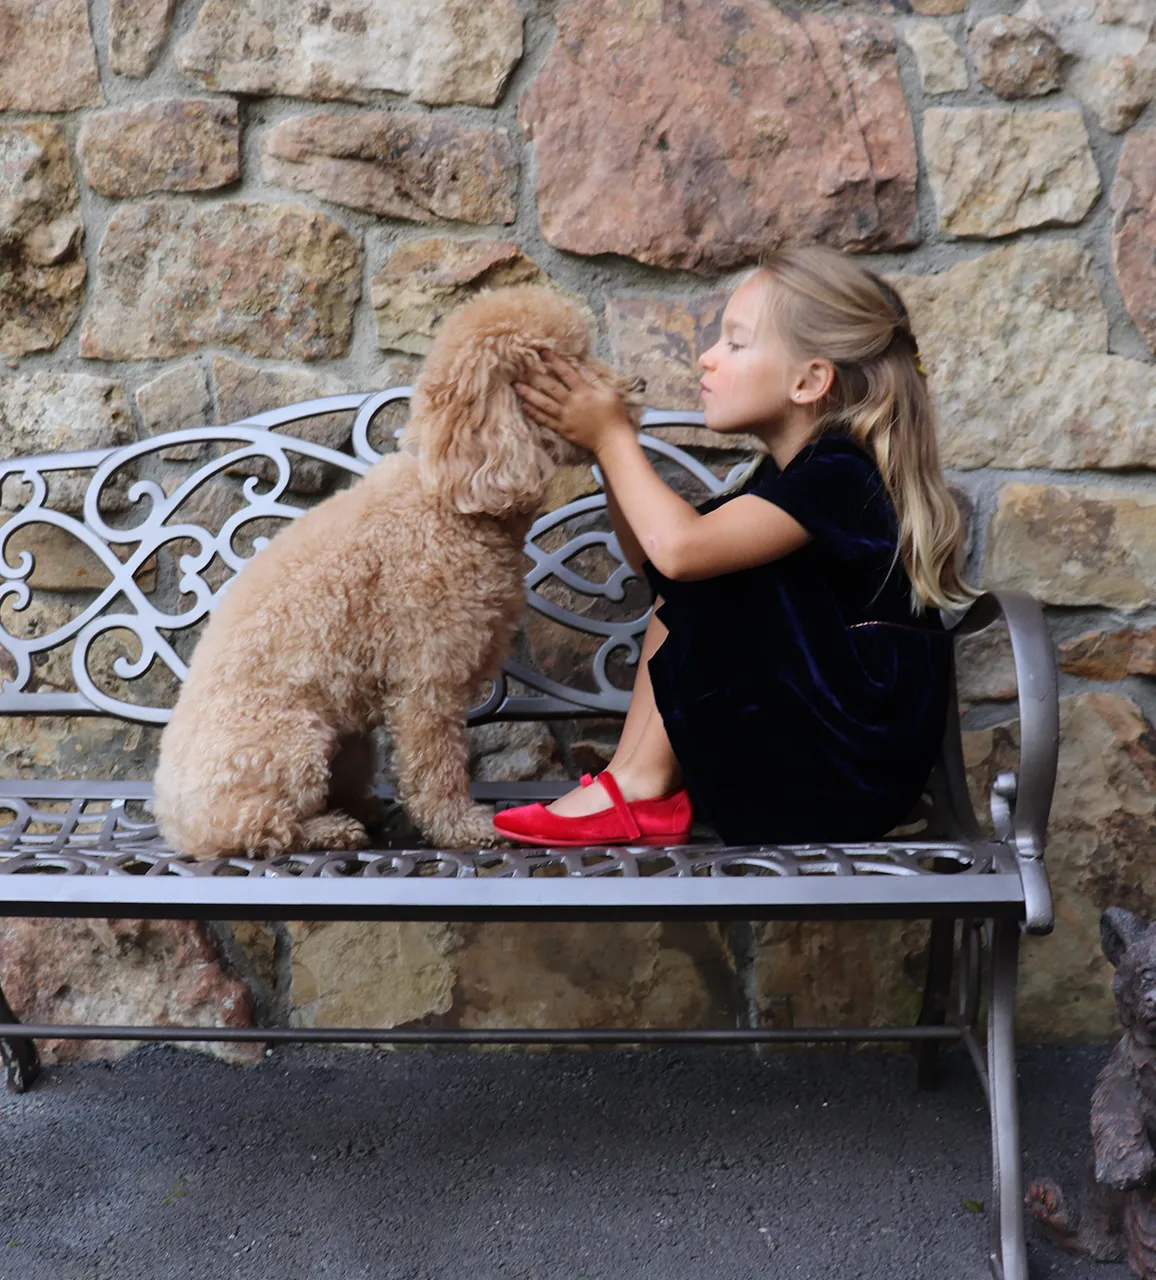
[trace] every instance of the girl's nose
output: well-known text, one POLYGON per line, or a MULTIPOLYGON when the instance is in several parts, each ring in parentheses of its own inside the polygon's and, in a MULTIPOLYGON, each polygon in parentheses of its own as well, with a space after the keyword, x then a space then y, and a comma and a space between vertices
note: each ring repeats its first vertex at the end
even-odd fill
POLYGON ((710 371, 714 364, 714 358, 715 346, 713 346, 702 353, 699 358, 699 363, 704 370, 710 371))

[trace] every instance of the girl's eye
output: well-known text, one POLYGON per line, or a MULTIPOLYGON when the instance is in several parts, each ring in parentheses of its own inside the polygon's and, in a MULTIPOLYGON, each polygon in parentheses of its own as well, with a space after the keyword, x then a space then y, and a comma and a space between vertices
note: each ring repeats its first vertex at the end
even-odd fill
POLYGON ((737 351, 742 349, 742 344, 737 343, 733 341, 728 341, 726 344, 731 351, 737 351))

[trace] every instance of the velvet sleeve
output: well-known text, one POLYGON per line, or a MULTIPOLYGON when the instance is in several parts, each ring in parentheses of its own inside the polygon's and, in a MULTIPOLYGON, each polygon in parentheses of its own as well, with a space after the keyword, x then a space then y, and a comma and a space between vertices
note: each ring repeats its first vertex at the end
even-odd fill
POLYGON ((837 560, 847 562, 893 555, 897 544, 898 530, 893 508, 874 462, 851 441, 822 439, 806 447, 781 471, 766 467, 749 492, 783 509, 808 531, 820 549, 837 560))

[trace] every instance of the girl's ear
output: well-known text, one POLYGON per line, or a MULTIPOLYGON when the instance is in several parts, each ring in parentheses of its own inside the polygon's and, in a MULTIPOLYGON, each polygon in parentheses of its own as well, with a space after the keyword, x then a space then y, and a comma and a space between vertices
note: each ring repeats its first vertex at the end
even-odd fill
POLYGON ((503 516, 536 510, 556 463, 540 442, 540 432, 526 421, 512 386, 528 356, 512 337, 480 336, 463 344, 443 368, 429 368, 427 377, 415 387, 415 413, 421 416, 420 471, 423 487, 440 495, 461 513, 503 516))
POLYGON ((830 391, 835 379, 835 369, 831 361, 820 358, 812 358, 804 363, 799 370, 795 380, 792 397, 797 402, 803 404, 817 404, 825 398, 830 391))

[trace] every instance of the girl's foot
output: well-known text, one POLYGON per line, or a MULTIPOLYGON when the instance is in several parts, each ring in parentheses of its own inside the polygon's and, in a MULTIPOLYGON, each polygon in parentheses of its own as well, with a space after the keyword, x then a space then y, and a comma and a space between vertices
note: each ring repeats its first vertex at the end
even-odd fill
POLYGON ((687 843, 692 825, 691 803, 685 790, 678 790, 662 797, 628 802, 608 770, 595 779, 588 775, 582 780, 585 790, 601 792, 610 805, 586 816, 561 816, 538 803, 501 811, 494 817, 494 825, 501 835, 519 844, 559 847, 622 845, 672 846, 687 843))
MULTIPOLYGON (((663 798, 678 789, 677 779, 664 776, 660 777, 638 778, 626 769, 615 769, 611 766, 597 777, 602 778, 608 773, 617 783, 626 803, 663 798)), ((581 785, 545 807, 549 812, 561 817, 583 817, 604 811, 612 807, 607 792, 603 786, 581 785)))

